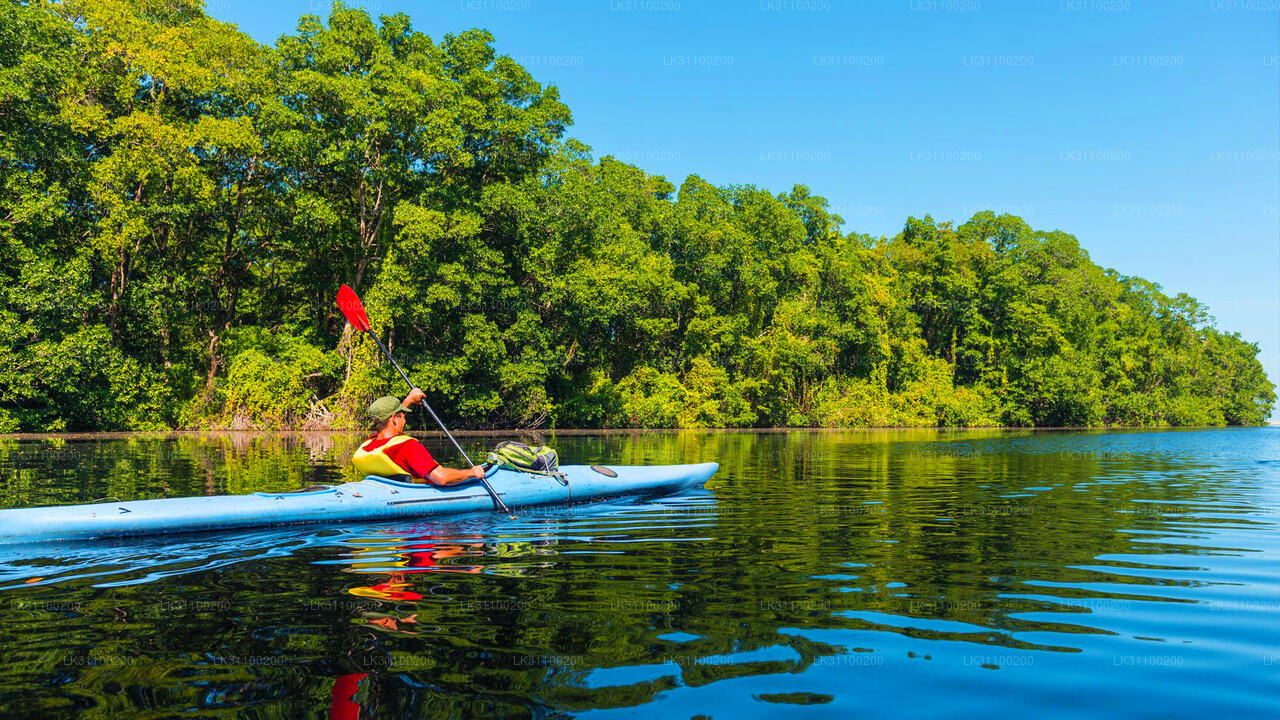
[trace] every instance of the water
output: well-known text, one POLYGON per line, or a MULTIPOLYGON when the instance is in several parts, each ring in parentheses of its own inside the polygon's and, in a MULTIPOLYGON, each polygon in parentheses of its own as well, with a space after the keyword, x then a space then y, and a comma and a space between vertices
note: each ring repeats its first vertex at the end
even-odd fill
MULTIPOLYGON (((516 522, 488 513, 428 522, 263 530, 106 543, 0 549, 0 711, 61 718, 73 713, 168 716, 207 710, 258 717, 514 716, 663 717, 882 716, 927 718, 993 712, 1058 717, 1269 717, 1280 709, 1280 429, 1130 432, 889 431, 568 435, 552 438, 566 462, 649 463, 720 461, 722 469, 704 491, 671 497, 523 511, 516 522)), ((342 480, 354 437, 242 436, 0 441, 0 507, 293 488, 342 480)), ((465 438, 478 455, 494 438, 465 438)), ((451 457, 443 441, 426 442, 440 457, 451 457)))

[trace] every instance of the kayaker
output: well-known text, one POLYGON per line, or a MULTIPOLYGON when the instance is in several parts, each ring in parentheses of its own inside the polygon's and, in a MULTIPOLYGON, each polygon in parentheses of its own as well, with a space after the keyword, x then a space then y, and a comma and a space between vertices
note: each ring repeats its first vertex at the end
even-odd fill
POLYGON ((403 433, 406 423, 406 414, 412 412, 412 407, 423 399, 425 392, 414 387, 403 402, 394 396, 385 396, 376 400, 369 406, 367 414, 371 421, 371 436, 356 449, 351 461, 360 475, 374 475, 420 483, 429 483, 439 486, 449 486, 484 477, 484 466, 474 466, 469 469, 455 469, 440 465, 419 441, 403 433))

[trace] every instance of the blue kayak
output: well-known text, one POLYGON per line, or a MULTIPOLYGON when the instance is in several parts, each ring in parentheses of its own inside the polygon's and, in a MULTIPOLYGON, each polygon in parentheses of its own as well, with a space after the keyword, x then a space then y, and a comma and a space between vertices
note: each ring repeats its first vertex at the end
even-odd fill
MULTIPOLYGON (((447 487, 407 483, 371 475, 360 481, 289 492, 261 492, 245 495, 196 497, 0 510, 0 544, 148 535, 278 525, 395 519, 491 510, 495 503, 478 481, 447 487)), ((662 495, 700 486, 718 470, 718 463, 659 466, 561 466, 566 483, 552 477, 491 466, 487 474, 488 482, 510 508, 573 503, 626 495, 662 495)))

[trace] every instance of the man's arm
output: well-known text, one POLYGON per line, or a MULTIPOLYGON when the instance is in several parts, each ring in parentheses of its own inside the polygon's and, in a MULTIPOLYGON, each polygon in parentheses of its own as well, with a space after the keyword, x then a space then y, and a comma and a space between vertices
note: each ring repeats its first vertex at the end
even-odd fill
MULTIPOLYGON (((428 481, 437 486, 449 486, 459 484, 474 479, 484 478, 485 470, 483 466, 474 466, 469 469, 457 469, 445 467, 436 463, 416 440, 411 443, 405 443, 406 447, 416 444, 415 451, 421 448, 421 455, 425 457, 425 462, 435 465, 425 476, 428 481)), ((409 407, 419 402, 424 398, 425 394, 421 389, 413 387, 402 403, 402 407, 409 407)), ((417 468, 412 468, 416 474, 417 468)))
POLYGON ((414 386, 401 404, 401 408, 410 408, 415 404, 422 401, 425 396, 425 392, 414 386))
POLYGON ((432 484, 439 486, 449 486, 484 477, 485 473, 484 466, 474 466, 469 469, 456 469, 438 465, 426 476, 432 484))

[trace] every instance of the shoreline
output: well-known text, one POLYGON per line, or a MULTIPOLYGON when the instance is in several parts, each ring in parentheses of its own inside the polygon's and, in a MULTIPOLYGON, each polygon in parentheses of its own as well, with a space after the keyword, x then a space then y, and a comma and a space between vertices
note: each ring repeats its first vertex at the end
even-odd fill
MULTIPOLYGON (((951 433, 990 432, 1012 432, 1035 433, 1045 432, 1176 431, 1227 430, 1280 427, 1280 423, 1249 426, 1059 426, 1029 427, 1007 426, 968 427, 948 426, 816 427, 724 428, 604 428, 461 430, 450 430, 455 437, 487 437, 533 435, 599 436, 657 434, 687 432, 710 433, 750 433, 759 434, 804 432, 808 433, 929 431, 951 433)), ((210 436, 263 436, 270 435, 290 437, 343 436, 363 436, 366 432, 354 430, 329 430, 209 429, 198 430, 53 432, 49 433, 0 433, 0 440, 91 440, 149 438, 159 439, 210 436)), ((413 430, 405 433, 414 437, 446 437, 440 430, 413 430)))

